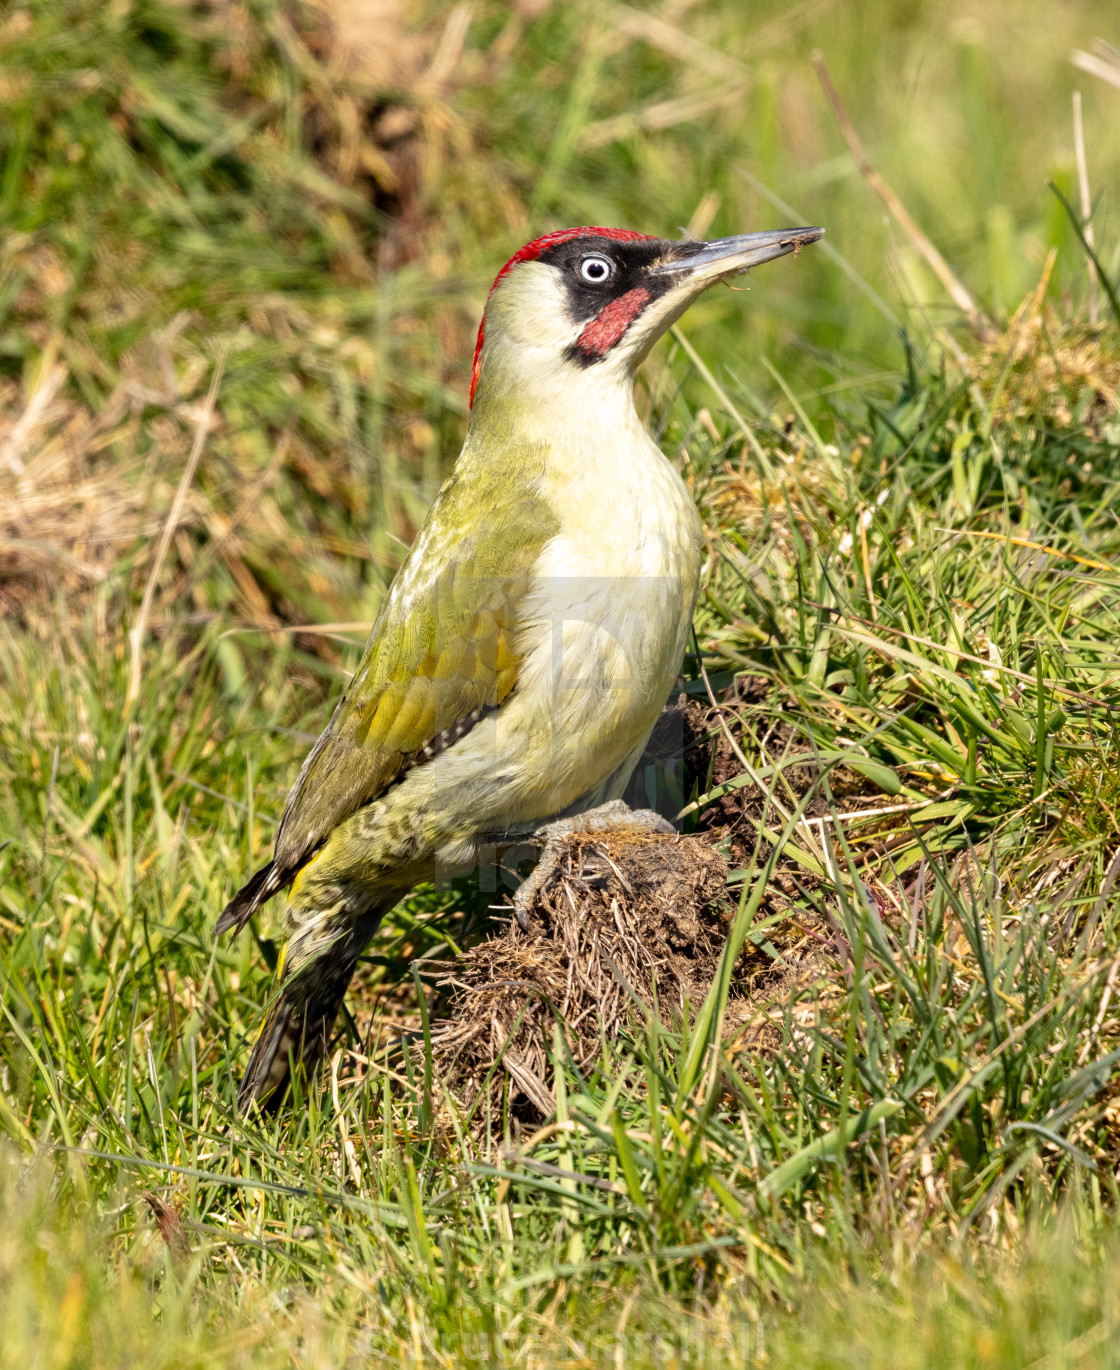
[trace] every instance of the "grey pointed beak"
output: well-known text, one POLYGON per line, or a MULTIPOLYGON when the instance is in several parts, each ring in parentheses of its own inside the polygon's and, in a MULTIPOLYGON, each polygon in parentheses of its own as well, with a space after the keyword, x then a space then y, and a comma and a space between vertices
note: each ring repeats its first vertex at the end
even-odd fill
POLYGON ((673 247, 682 254, 653 267, 651 274, 688 274, 691 280, 712 280, 738 274, 758 265, 791 253, 796 255, 801 248, 822 238, 825 230, 819 227, 800 227, 724 238, 704 243, 682 243, 673 247))

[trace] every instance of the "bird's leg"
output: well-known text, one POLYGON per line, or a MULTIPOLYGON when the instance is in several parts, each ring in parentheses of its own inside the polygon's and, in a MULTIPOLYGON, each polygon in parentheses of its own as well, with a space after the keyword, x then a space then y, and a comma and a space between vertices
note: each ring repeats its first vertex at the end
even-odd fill
POLYGON ((582 813, 546 824, 529 836, 528 841, 541 846, 542 852, 537 864, 513 895, 514 912, 521 930, 528 932, 528 910, 539 891, 556 870, 567 848, 567 839, 575 833, 586 832, 631 831, 666 834, 676 832, 669 821, 652 810, 632 810, 623 800, 614 800, 582 813))

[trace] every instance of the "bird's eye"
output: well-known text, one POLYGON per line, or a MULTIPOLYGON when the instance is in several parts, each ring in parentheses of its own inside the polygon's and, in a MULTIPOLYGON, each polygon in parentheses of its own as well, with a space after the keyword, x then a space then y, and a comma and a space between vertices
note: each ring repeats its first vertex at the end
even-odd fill
POLYGON ((584 281, 593 284, 600 284, 608 280, 614 270, 614 264, 609 258, 599 255, 589 255, 582 258, 579 264, 579 274, 584 281))

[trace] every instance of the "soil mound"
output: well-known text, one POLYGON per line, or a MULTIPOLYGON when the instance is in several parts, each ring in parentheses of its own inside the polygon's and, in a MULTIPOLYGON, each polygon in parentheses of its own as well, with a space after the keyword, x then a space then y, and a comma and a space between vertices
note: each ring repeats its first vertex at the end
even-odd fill
POLYGON ((445 965, 444 984, 451 993, 448 1016, 436 1029, 433 1044, 442 1078, 474 1117, 500 1116, 502 1097, 508 1086, 511 1112, 526 1122, 550 1115, 555 1107, 550 1085, 554 1024, 559 1023, 577 1065, 585 1066, 598 1056, 603 1042, 655 1010, 668 1027, 700 1003, 709 989, 725 943, 731 917, 725 859, 701 838, 623 832, 573 835, 559 868, 538 892, 525 933, 514 920, 502 934, 470 949, 461 960, 445 965))

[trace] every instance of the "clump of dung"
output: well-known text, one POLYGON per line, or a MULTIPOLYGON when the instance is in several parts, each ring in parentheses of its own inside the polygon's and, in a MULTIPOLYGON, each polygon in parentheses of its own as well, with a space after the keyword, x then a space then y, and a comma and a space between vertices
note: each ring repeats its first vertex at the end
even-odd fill
POLYGON ((654 1011, 668 1026, 701 1004, 712 983, 732 920, 725 859, 702 838, 620 832, 572 834, 559 867, 537 894, 525 933, 514 920, 502 934, 470 949, 459 961, 445 965, 444 985, 452 993, 448 1016, 436 1030, 433 1042, 441 1077, 475 1120, 500 1119, 507 1089, 511 1115, 530 1123, 549 1116, 556 1106, 551 1086, 554 1027, 558 1022, 577 1066, 587 1066, 601 1054, 602 1041, 640 1024, 654 1011))

